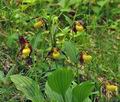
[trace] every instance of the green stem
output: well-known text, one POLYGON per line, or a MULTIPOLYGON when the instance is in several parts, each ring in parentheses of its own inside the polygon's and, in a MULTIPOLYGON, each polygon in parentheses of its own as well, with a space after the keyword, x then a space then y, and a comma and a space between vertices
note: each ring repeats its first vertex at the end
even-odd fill
POLYGON ((79 85, 79 69, 77 67, 77 81, 79 85))
POLYGON ((55 59, 55 63, 56 69, 58 68, 57 61, 55 59))
POLYGON ((77 66, 75 66, 77 70, 76 74, 77 76, 77 81, 79 85, 79 69, 77 65, 78 64, 74 64, 77 66))

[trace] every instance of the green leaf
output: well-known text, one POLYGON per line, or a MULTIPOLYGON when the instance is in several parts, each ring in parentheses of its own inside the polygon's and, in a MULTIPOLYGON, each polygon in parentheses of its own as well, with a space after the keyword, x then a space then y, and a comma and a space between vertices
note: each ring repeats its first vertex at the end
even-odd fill
POLYGON ((40 39, 42 34, 36 34, 36 35, 32 41, 33 44, 32 45, 33 49, 36 49, 40 43, 41 39, 40 39))
POLYGON ((3 81, 4 79, 4 72, 2 71, 0 71, 0 86, 3 81))
POLYGON ((88 97, 91 93, 92 90, 94 86, 94 83, 92 82, 86 81, 88 82, 84 82, 79 85, 78 85, 74 88, 72 93, 73 97, 72 101, 73 100, 72 102, 82 102, 86 100, 87 97, 88 99, 88 97))
MULTIPOLYGON (((65 96, 66 102, 72 102, 72 90, 73 88, 72 87, 68 88, 68 89, 65 96)), ((72 83, 73 84, 73 83, 72 83)), ((73 86, 73 85, 72 86, 73 86)))
POLYGON ((4 72, 2 71, 0 71, 0 80, 1 82, 4 78, 4 72))
POLYGON ((88 97, 82 102, 92 102, 90 98, 88 97))
POLYGON ((20 6, 20 10, 24 11, 25 10, 29 7, 35 5, 36 4, 36 0, 22 0, 22 4, 20 6))
MULTIPOLYGON (((64 101, 61 95, 58 94, 52 90, 51 89, 48 84, 49 83, 46 83, 45 88, 45 92, 47 96, 48 100, 50 100, 50 102, 54 102, 52 101, 59 102, 64 102, 64 101)), ((72 102, 72 89, 74 88, 69 87, 67 91, 66 92, 65 98, 66 102, 72 102)), ((72 86, 73 86, 73 85, 72 84, 72 86)))
POLYGON ((31 79, 31 78, 19 75, 13 75, 10 77, 13 83, 15 84, 16 88, 24 93, 28 99, 29 99, 33 102, 43 102, 42 97, 40 91, 39 85, 34 81, 31 79))
POLYGON ((82 2, 82 0, 70 0, 69 2, 69 6, 74 5, 80 5, 82 2))
POLYGON ((110 0, 100 0, 102 1, 99 1, 96 3, 102 7, 110 0))
POLYGON ((71 82, 72 82, 73 78, 74 75, 72 70, 70 69, 65 68, 62 68, 58 69, 51 74, 48 78, 48 84, 52 90, 59 94, 63 96, 63 94, 64 96, 67 90, 70 86, 71 82))
POLYGON ((77 50, 75 46, 72 42, 68 41, 67 40, 64 44, 64 49, 66 54, 70 59, 72 62, 77 63, 78 59, 77 61, 77 50))
POLYGON ((26 3, 33 4, 37 1, 35 0, 23 0, 22 3, 26 3))
POLYGON ((64 102, 61 95, 58 94, 52 90, 48 84, 49 83, 46 83, 45 88, 45 92, 47 96, 48 100, 50 100, 50 102, 64 102))
POLYGON ((73 19, 72 21, 68 16, 64 15, 64 16, 66 20, 69 24, 71 27, 73 23, 73 19))
MULTIPOLYGON (((59 3, 59 4, 62 8, 66 8, 66 0, 61 0, 59 3)), ((69 0, 67 0, 67 1, 68 1, 69 0)))
POLYGON ((10 34, 8 38, 7 39, 7 44, 10 48, 11 47, 16 44, 16 39, 17 41, 18 37, 16 34, 10 34))

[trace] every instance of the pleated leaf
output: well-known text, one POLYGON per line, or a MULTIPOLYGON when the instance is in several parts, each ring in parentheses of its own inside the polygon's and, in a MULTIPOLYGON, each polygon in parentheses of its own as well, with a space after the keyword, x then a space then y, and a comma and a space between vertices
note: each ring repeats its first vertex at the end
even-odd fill
POLYGON ((83 102, 87 99, 85 98, 89 98, 88 97, 92 92, 93 86, 94 88, 94 83, 89 81, 85 82, 84 82, 79 85, 78 85, 73 89, 72 96, 73 96, 72 99, 73 97, 72 102, 83 102))
POLYGON ((67 40, 64 44, 64 49, 66 54, 70 59, 73 63, 77 63, 78 59, 77 61, 77 50, 75 46, 72 42, 68 41, 67 40))
POLYGON ((46 83, 45 88, 45 92, 47 96, 48 100, 50 100, 50 102, 64 102, 62 96, 53 91, 48 84, 49 83, 46 83))
POLYGON ((74 77, 73 72, 71 69, 59 68, 61 69, 58 69, 51 74, 48 78, 48 84, 52 90, 59 94, 63 96, 63 94, 64 96, 71 83, 73 79, 73 75, 74 77))
POLYGON ((82 102, 92 102, 92 100, 88 97, 82 102))
POLYGON ((10 77, 12 81, 15 85, 17 89, 23 92, 27 98, 28 99, 32 101, 33 102, 43 102, 42 99, 42 97, 40 91, 39 85, 33 80, 31 78, 19 75, 13 75, 10 77))

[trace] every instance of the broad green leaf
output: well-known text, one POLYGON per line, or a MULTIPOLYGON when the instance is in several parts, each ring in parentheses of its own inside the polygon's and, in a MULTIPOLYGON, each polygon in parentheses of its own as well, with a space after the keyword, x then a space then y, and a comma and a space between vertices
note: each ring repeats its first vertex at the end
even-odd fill
POLYGON ((73 97, 72 101, 73 100, 72 102, 84 102, 86 98, 90 95, 92 90, 94 86, 94 83, 92 82, 86 81, 88 82, 84 82, 79 85, 78 85, 74 88, 72 93, 73 97))
MULTIPOLYGON (((52 101, 59 102, 64 102, 62 96, 58 94, 52 90, 51 89, 48 84, 49 83, 46 83, 45 88, 45 92, 48 98, 49 101, 50 99, 50 102, 54 102, 52 101)), ((74 89, 70 87, 69 89, 68 87, 68 91, 67 89, 65 97, 66 102, 72 102, 72 89, 74 89)), ((73 86, 73 85, 72 84, 72 86, 73 86)))
POLYGON ((72 42, 68 41, 67 40, 64 44, 64 49, 66 54, 70 59, 72 62, 77 63, 78 59, 77 61, 77 50, 75 46, 72 42))
POLYGON ((53 91, 48 84, 49 83, 46 83, 45 88, 45 92, 48 98, 49 101, 50 99, 50 102, 63 102, 62 96, 53 91))
POLYGON ((63 96, 63 94, 64 96, 67 90, 70 86, 71 82, 72 82, 73 78, 74 75, 72 70, 70 69, 65 68, 62 68, 58 69, 51 74, 48 78, 48 84, 52 90, 59 94, 63 96))
MULTIPOLYGON (((69 88, 68 89, 65 96, 66 102, 72 102, 72 89, 74 88, 71 87, 69 88)), ((72 84, 72 86, 73 86, 73 85, 72 84)))
POLYGON ((90 98, 88 97, 82 102, 92 102, 90 98))
POLYGON ((44 102, 42 100, 42 96, 41 95, 39 86, 36 82, 31 79, 31 78, 19 75, 13 75, 10 77, 13 83, 15 84, 16 88, 24 93, 28 99, 29 99, 33 102, 44 102))

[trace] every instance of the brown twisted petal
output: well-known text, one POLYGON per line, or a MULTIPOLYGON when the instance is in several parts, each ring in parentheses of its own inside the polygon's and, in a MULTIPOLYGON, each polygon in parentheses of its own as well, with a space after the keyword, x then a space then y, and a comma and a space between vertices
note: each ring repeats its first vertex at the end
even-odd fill
POLYGON ((24 44, 29 42, 22 36, 19 36, 19 41, 20 45, 23 45, 24 44))

